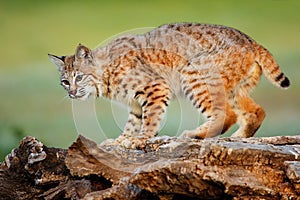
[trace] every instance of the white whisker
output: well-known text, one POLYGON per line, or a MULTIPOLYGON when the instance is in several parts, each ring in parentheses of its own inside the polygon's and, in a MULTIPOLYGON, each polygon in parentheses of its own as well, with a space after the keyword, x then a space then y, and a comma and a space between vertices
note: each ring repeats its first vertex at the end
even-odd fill
POLYGON ((67 95, 65 96, 60 100, 59 104, 63 103, 66 99, 69 99, 69 96, 67 95))

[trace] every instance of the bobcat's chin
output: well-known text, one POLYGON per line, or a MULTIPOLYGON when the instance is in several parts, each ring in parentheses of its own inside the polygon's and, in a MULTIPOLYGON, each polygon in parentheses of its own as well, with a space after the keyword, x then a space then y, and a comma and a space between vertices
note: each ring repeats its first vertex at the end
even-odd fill
POLYGON ((70 98, 76 100, 84 101, 88 99, 91 95, 92 94, 87 93, 83 95, 73 96, 71 96, 69 95, 70 98))

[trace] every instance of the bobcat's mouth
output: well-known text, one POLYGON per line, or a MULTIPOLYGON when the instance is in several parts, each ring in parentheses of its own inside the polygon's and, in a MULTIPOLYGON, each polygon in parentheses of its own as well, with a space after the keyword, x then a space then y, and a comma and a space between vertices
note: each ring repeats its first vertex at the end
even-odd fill
POLYGON ((69 95, 71 99, 82 100, 83 101, 87 99, 89 99, 87 98, 91 95, 87 93, 84 94, 81 94, 74 96, 69 95))
POLYGON ((69 93, 69 97, 72 99, 81 99, 85 97, 86 96, 88 96, 87 93, 80 94, 79 92, 79 94, 75 94, 75 95, 71 93, 69 93))
POLYGON ((79 93, 74 96, 69 96, 73 99, 76 99, 84 101, 88 99, 91 95, 95 94, 95 97, 97 97, 95 92, 91 91, 84 91, 86 92, 79 93))

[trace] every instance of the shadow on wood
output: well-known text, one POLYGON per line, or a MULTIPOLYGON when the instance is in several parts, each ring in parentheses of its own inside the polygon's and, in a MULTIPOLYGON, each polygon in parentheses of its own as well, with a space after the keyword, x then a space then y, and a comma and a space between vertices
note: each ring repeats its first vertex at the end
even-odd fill
POLYGON ((21 141, 19 147, 13 150, 0 165, 0 199, 300 199, 300 136, 280 136, 276 137, 239 139, 229 138, 215 138, 200 140, 166 137, 159 137, 149 140, 144 150, 132 150, 121 147, 112 140, 108 140, 99 145, 81 135, 67 150, 56 148, 48 148, 35 138, 28 136, 21 141))

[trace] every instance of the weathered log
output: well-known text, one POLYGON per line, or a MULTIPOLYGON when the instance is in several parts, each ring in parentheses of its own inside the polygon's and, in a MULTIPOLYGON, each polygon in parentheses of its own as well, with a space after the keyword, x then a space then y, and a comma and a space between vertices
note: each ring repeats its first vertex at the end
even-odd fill
POLYGON ((48 148, 36 139, 32 137, 27 137, 22 140, 18 148, 13 150, 0 165, 0 199, 111 199, 300 199, 300 136, 279 136, 275 137, 239 139, 235 138, 214 138, 201 140, 167 137, 158 137, 147 141, 146 149, 140 150, 125 149, 111 139, 99 145, 80 135, 75 142, 66 150, 54 148, 48 148))

